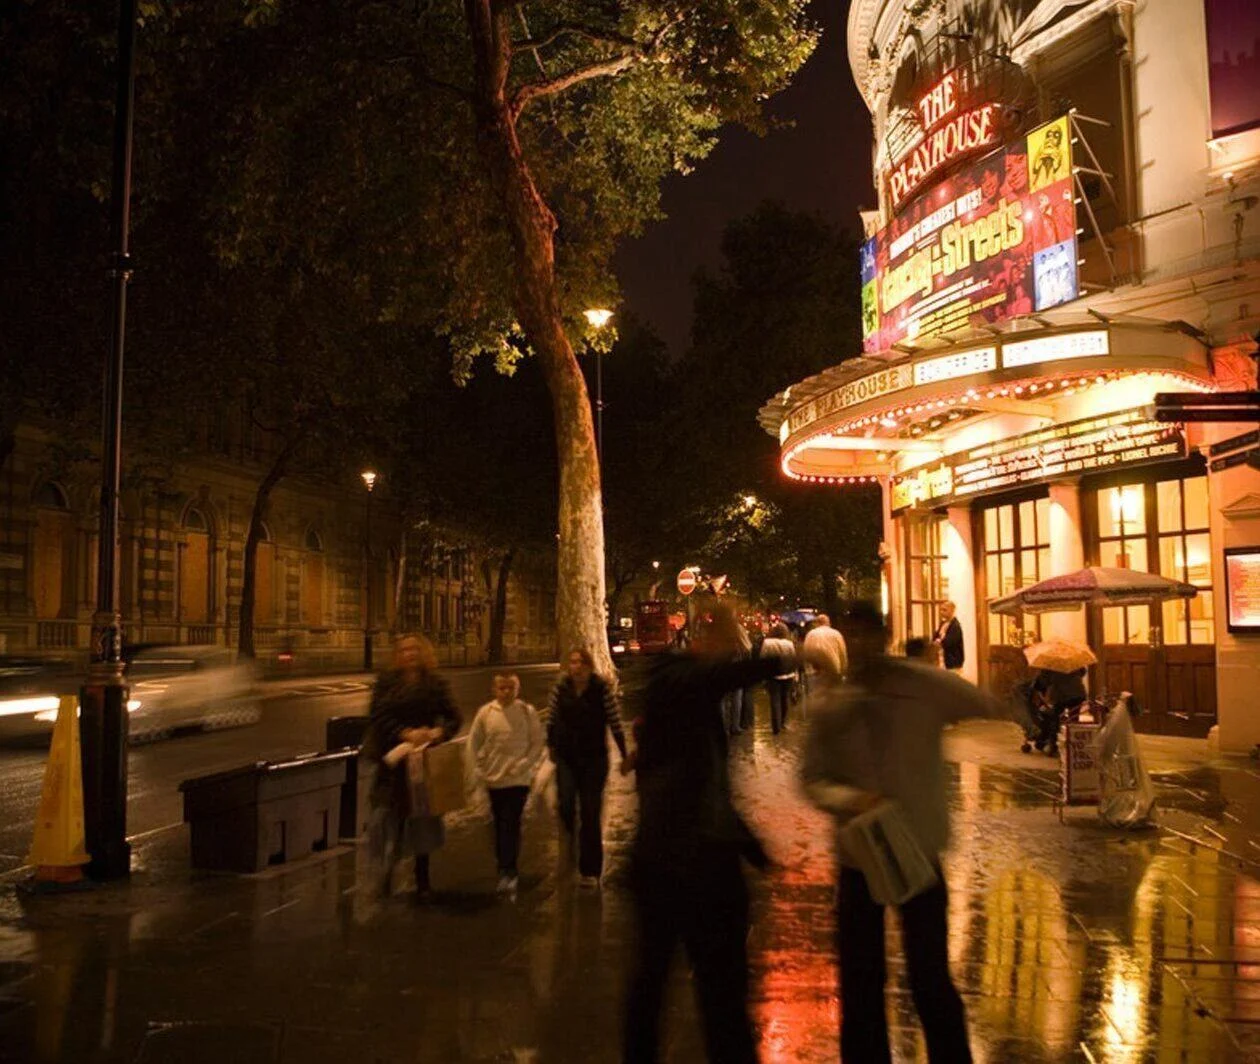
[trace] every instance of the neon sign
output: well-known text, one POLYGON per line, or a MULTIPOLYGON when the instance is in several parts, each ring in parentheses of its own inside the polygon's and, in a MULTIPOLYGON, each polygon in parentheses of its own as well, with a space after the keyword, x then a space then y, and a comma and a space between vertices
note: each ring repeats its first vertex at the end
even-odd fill
POLYGON ((886 182, 893 212, 898 211, 930 177, 950 164, 976 152, 996 145, 1000 140, 999 104, 987 103, 970 110, 962 110, 957 73, 952 71, 919 99, 917 106, 923 132, 896 155, 887 173, 886 182))

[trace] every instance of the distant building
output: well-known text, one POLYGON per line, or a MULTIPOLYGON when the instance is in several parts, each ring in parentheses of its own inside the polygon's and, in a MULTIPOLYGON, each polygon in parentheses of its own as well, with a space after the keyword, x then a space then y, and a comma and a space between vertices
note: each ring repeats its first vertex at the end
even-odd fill
POLYGON ((995 689, 1008 686, 1022 666, 1021 646, 1050 635, 1089 642, 1101 658, 1093 688, 1133 690, 1146 711, 1138 726, 1159 732, 1217 736, 1222 749, 1245 750, 1260 740, 1260 475, 1248 460, 1260 443, 1251 424, 1177 425, 1153 422, 1150 407, 1157 393, 1254 389, 1260 310, 1260 80, 1255 77, 1260 6, 1228 0, 1156 2, 1029 0, 852 0, 848 26, 849 64, 874 121, 872 156, 879 205, 863 216, 868 239, 861 258, 864 347, 810 380, 793 382, 762 409, 761 423, 779 442, 786 476, 837 485, 878 482, 885 493, 886 598, 897 639, 930 634, 944 600, 957 603, 971 677, 995 689), (991 599, 1088 564, 1157 572, 1196 584, 1201 592, 1189 602, 1024 617, 1022 624, 989 611, 991 599))
MULTIPOLYGON (((267 446, 229 429, 203 435, 196 458, 148 476, 128 476, 122 496, 121 549, 121 604, 126 642, 237 645, 245 537, 267 446)), ((0 653, 87 657, 96 592, 98 468, 93 460, 70 461, 58 437, 32 422, 19 427, 14 452, 0 470, 0 653)), ((258 660, 274 666, 280 654, 291 654, 293 669, 355 669, 361 666, 365 617, 364 489, 358 484, 342 489, 293 476, 275 488, 256 562, 255 643, 258 660)), ((479 556, 453 536, 430 530, 409 533, 402 582, 397 579, 403 540, 397 514, 391 510, 387 485, 379 484, 372 521, 371 579, 377 665, 387 661, 391 631, 423 632, 435 643, 443 664, 475 664, 485 660, 492 589, 486 584, 479 556)), ((554 557, 526 557, 517 560, 509 585, 504 637, 505 656, 512 661, 556 660, 554 557)))

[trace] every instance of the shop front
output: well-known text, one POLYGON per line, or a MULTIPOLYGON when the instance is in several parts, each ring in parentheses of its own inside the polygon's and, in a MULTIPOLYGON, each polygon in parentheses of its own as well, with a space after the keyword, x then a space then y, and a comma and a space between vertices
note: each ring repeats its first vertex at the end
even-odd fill
POLYGON ((1086 641, 1100 653, 1095 682, 1110 691, 1132 690, 1146 710, 1146 729, 1171 734, 1205 735, 1216 720, 1214 590, 1207 468, 1197 428, 1153 421, 1153 398, 1161 391, 1210 391, 1215 385, 1208 347, 1181 325, 1155 322, 1102 322, 1089 315, 1081 321, 1048 327, 1032 323, 969 344, 929 345, 921 353, 852 361, 790 389, 762 411, 767 427, 779 424, 783 472, 791 478, 839 484, 876 480, 885 487, 888 602, 897 638, 932 635, 946 600, 956 603, 969 650, 965 673, 994 690, 1007 690, 1023 674, 1022 647, 1051 636, 1086 641), (1007 618, 989 611, 988 602, 1044 579, 1088 565, 1130 569, 1175 577, 1201 589, 1192 601, 1007 618))
POLYGON ((1255 389, 1260 305, 1260 88, 1228 77, 1223 0, 1141 5, 1101 0, 1069 5, 1058 0, 852 0, 847 37, 853 77, 872 114, 876 208, 862 213, 861 347, 835 353, 835 365, 774 395, 761 411, 761 424, 778 442, 784 476, 833 486, 876 482, 884 490, 884 597, 896 641, 934 633, 944 602, 954 602, 966 645, 964 675, 1000 693, 1024 673, 1023 647, 1050 637, 1087 643, 1099 659, 1089 678, 1095 692, 1133 691, 1143 709, 1139 727, 1164 734, 1210 737, 1227 751, 1260 745, 1260 432, 1251 424, 1166 422, 1156 415, 1157 395, 1255 389), (992 612, 992 601, 1089 565, 1174 578, 1198 589, 1192 599, 1011 616, 992 612))

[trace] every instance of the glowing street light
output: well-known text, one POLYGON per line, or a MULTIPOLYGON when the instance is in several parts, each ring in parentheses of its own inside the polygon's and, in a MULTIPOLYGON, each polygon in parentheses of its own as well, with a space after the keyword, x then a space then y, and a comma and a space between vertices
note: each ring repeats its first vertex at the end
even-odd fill
MULTIPOLYGON (((597 455, 602 483, 602 418, 604 406, 602 396, 602 354, 597 348, 596 355, 596 433, 597 455)), ((608 325, 613 316, 613 312, 605 308, 591 308, 584 311, 584 315, 589 324, 596 330, 601 330, 608 325)))

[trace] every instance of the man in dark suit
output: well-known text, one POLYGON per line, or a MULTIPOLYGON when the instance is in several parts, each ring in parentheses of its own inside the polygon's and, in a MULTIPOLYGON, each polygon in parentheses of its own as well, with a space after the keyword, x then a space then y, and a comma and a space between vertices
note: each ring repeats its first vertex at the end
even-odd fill
POLYGON ((951 601, 945 601, 941 607, 940 622, 933 637, 933 642, 940 647, 943 666, 948 670, 957 672, 961 670, 965 661, 964 638, 960 623, 956 617, 956 604, 951 601))

